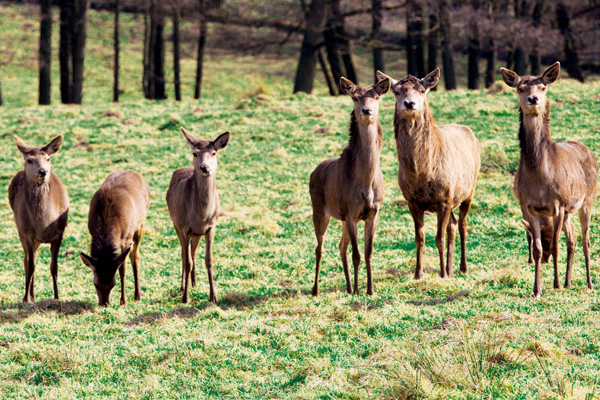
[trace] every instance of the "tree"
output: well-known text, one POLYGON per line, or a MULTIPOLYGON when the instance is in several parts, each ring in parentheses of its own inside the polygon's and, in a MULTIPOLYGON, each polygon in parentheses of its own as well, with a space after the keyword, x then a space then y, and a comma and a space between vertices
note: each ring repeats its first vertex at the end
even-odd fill
POLYGON ((164 61, 165 54, 164 39, 164 16, 162 3, 158 0, 147 0, 145 19, 146 25, 145 34, 143 84, 145 97, 152 100, 157 99, 166 99, 164 61))
POLYGON ((39 55, 38 59, 39 67, 39 82, 38 103, 41 105, 49 105, 51 102, 51 44, 52 22, 52 0, 41 0, 40 5, 41 18, 40 27, 39 55))
POLYGON ((61 101, 66 104, 81 104, 82 99, 83 79, 85 51, 85 45, 87 33, 87 10, 89 6, 89 0, 60 0, 59 4, 60 8, 60 29, 59 52, 61 101))
MULTIPOLYGON (((436 10, 431 10, 429 16, 429 34, 427 44, 428 42, 428 71, 434 71, 438 66, 439 40, 439 22, 438 16, 436 10)), ((430 89, 433 91, 437 90, 437 85, 430 89)))
POLYGON ((180 39, 179 30, 180 8, 178 4, 174 4, 172 13, 173 35, 173 59, 174 81, 174 85, 175 97, 176 101, 181 101, 180 69, 180 39))
POLYGON ((424 45, 424 11, 421 3, 417 1, 412 1, 407 7, 407 44, 406 48, 408 69, 408 73, 420 77, 425 76, 424 45))
POLYGON ((119 22, 120 6, 120 0, 115 0, 114 11, 114 54, 113 77, 114 77, 113 84, 113 101, 118 103, 119 99, 119 78, 120 60, 119 61, 120 52, 119 22))
MULTIPOLYGON (((381 33, 383 20, 382 5, 382 0, 372 0, 372 41, 374 42, 373 51, 373 58, 374 74, 376 70, 384 71, 385 69, 383 51, 379 46, 379 42, 381 38, 381 33)), ((377 77, 375 73, 375 84, 377 81, 377 77)))
POLYGON ((479 57, 480 45, 478 20, 479 18, 479 0, 473 0, 473 10, 469 24, 470 28, 470 33, 468 41, 468 88, 474 90, 479 88, 479 57))
POLYGON ((197 61, 196 73, 195 88, 194 98, 199 99, 201 94, 201 90, 203 70, 203 61, 205 44, 206 42, 207 28, 205 16, 205 7, 204 0, 199 0, 199 21, 200 25, 198 42, 197 61))
POLYGON ((444 77, 444 81, 446 90, 452 90, 456 89, 456 81, 452 50, 451 44, 452 42, 450 17, 448 0, 439 0, 439 16, 440 32, 442 47, 442 57, 444 77))
MULTIPOLYGON (((540 75, 541 71, 541 58, 539 50, 540 43, 539 45, 538 35, 533 35, 534 43, 532 50, 530 54, 530 58, 531 74, 536 76, 540 75)), ((533 26, 537 29, 541 26, 542 22, 542 15, 544 4, 544 0, 535 0, 535 5, 532 14, 533 26)))
POLYGON ((563 49, 565 60, 565 68, 569 76, 582 82, 584 82, 584 78, 579 65, 579 56, 578 51, 575 45, 575 41, 573 33, 570 27, 570 15, 569 11, 562 1, 557 7, 556 14, 558 27, 564 39, 563 45, 563 49))

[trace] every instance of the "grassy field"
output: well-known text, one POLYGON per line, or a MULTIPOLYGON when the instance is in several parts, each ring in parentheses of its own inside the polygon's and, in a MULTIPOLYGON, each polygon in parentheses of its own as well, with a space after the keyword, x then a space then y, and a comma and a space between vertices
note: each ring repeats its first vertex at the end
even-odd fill
MULTIPOLYGON (((381 159, 387 193, 377 231, 373 261, 376 294, 371 297, 346 295, 337 246, 341 233, 338 221, 330 225, 321 277, 322 293, 317 299, 309 294, 313 283, 315 246, 307 177, 321 160, 339 155, 346 142, 351 99, 290 94, 295 58, 266 56, 261 59, 210 52, 205 94, 201 101, 139 101, 139 53, 133 47, 124 67, 124 102, 110 104, 110 56, 107 14, 92 13, 83 107, 58 105, 56 89, 53 106, 36 107, 35 52, 37 25, 22 30, 24 24, 38 24, 20 8, 1 6, 2 37, 23 38, 13 62, 0 70, 6 106, 0 110, 0 387, 1 398, 212 399, 371 399, 591 399, 600 398, 600 298, 597 291, 586 291, 581 244, 576 254, 573 289, 553 291, 551 267, 545 267, 543 299, 532 301, 533 268, 526 264, 526 242, 519 209, 511 189, 519 154, 517 139, 518 118, 516 94, 501 86, 495 92, 477 91, 431 92, 428 100, 439 123, 454 122, 471 126, 483 146, 482 168, 469 221, 468 256, 471 273, 448 280, 439 279, 434 216, 426 216, 425 280, 412 280, 415 260, 413 223, 396 181, 397 167, 392 125, 394 97, 385 95, 380 111, 385 140, 381 159), (127 276, 128 306, 113 305, 98 309, 91 273, 80 261, 78 252, 90 250, 87 217, 89 200, 108 174, 118 168, 138 170, 151 186, 152 199, 142 246, 142 302, 133 302, 133 276, 127 276), (181 267, 179 246, 164 200, 172 170, 191 165, 191 153, 178 129, 182 125, 201 138, 213 138, 227 129, 233 133, 229 146, 220 155, 217 177, 223 211, 216 233, 215 257, 218 306, 208 304, 208 285, 200 256, 198 287, 191 291, 191 304, 181 306, 179 293, 181 267), (52 159, 54 170, 68 187, 72 208, 59 259, 59 301, 53 301, 47 245, 38 252, 35 305, 23 305, 24 281, 21 248, 7 198, 8 182, 24 163, 13 141, 16 134, 33 146, 46 143, 59 133, 65 136, 63 147, 52 159)), ((553 139, 581 141, 600 157, 599 81, 582 84, 563 78, 550 88, 553 139)), ((598 228, 600 209, 596 206, 592 222, 592 280, 600 287, 600 234, 598 228)), ((141 22, 125 17, 127 32, 135 32, 141 22)), ((566 251, 561 239, 561 272, 564 276, 566 251)), ((366 280, 363 262, 359 285, 364 294, 366 280)), ((185 63, 189 89, 193 61, 185 63)))

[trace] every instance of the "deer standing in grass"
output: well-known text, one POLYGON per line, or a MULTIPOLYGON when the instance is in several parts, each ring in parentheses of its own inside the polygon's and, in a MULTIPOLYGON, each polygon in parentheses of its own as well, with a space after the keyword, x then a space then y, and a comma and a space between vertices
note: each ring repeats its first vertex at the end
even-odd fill
POLYGON ((51 247, 51 260, 50 269, 53 281, 54 299, 59 299, 57 281, 58 266, 57 259, 68 217, 69 205, 69 200, 66 188, 58 177, 52 171, 50 157, 60 149, 64 137, 58 136, 45 146, 37 147, 31 147, 27 145, 19 138, 15 137, 17 146, 24 159, 24 169, 18 172, 11 181, 8 190, 10 205, 14 213, 14 217, 20 239, 24 252, 25 286, 25 294, 22 302, 35 302, 34 278, 36 253, 40 244, 49 243, 51 247))
POLYGON ((414 221, 417 256, 414 279, 423 279, 422 258, 425 239, 423 231, 425 211, 437 213, 437 228, 436 243, 439 255, 441 278, 453 277, 452 263, 457 222, 452 211, 459 206, 458 230, 460 235, 461 255, 460 273, 467 273, 466 246, 467 217, 470 207, 480 166, 480 144, 469 127, 454 124, 436 125, 428 105, 426 95, 438 82, 440 72, 438 68, 421 79, 409 75, 398 81, 392 79, 377 70, 378 79, 390 79, 396 100, 394 127, 399 165, 398 180, 400 188, 405 198, 414 221), (444 258, 444 237, 447 233, 447 254, 444 258))
POLYGON ((183 128, 180 129, 193 154, 193 167, 178 168, 173 174, 166 196, 169 213, 181 246, 182 262, 182 277, 181 290, 183 303, 189 302, 189 285, 196 287, 196 250, 202 236, 205 236, 205 264, 207 271, 210 288, 209 295, 209 302, 216 304, 217 300, 214 285, 213 272, 212 249, 216 225, 220 210, 220 203, 216 185, 217 153, 226 147, 230 138, 230 131, 225 132, 212 141, 200 140, 183 128))
POLYGON ((581 225, 583 249, 586 263, 587 285, 589 289, 593 288, 590 271, 590 250, 589 227, 598 172, 598 162, 587 147, 577 142, 553 142, 549 136, 550 106, 546 99, 547 87, 558 79, 561 65, 557 62, 552 65, 540 76, 527 76, 521 77, 513 71, 504 68, 500 70, 503 79, 508 85, 517 89, 520 103, 520 122, 519 137, 521 153, 516 179, 516 189, 522 209, 532 235, 533 255, 535 266, 535 280, 533 294, 535 298, 541 298, 542 218, 551 217, 553 227, 550 251, 553 257, 554 275, 554 289, 560 289, 558 274, 558 242, 560 231, 564 231, 567 238, 567 266, 565 287, 570 287, 573 260, 577 236, 570 218, 571 214, 578 211, 581 225))
POLYGON ((373 249, 373 243, 379 212, 384 196, 384 188, 383 177, 379 162, 382 145, 383 135, 378 119, 379 98, 390 90, 390 79, 383 79, 375 85, 366 87, 357 86, 343 76, 340 81, 341 92, 351 97, 354 103, 354 108, 350 116, 350 140, 339 158, 324 161, 314 170, 310 177, 310 191, 313 213, 313 221, 317 240, 315 281, 312 293, 315 297, 319 292, 318 280, 322 257, 323 241, 331 217, 342 221, 342 237, 339 245, 340 255, 345 275, 347 292, 352 293, 347 257, 348 244, 352 244, 352 258, 354 269, 354 294, 359 294, 358 283, 358 271, 360 260, 357 237, 357 222, 365 221, 364 239, 365 243, 365 260, 367 271, 367 295, 373 295, 373 288, 371 262, 373 249))
POLYGON ((139 277, 139 270, 140 262, 139 249, 143 234, 144 223, 150 200, 150 188, 139 173, 127 170, 119 170, 110 174, 92 198, 88 216, 88 229, 92 237, 90 255, 79 253, 83 263, 92 270, 99 305, 105 307, 109 305, 111 292, 115 285, 115 276, 118 269, 120 277, 121 291, 120 305, 126 305, 125 287, 126 265, 126 258, 129 254, 132 265, 135 286, 134 297, 136 301, 141 299, 141 293, 139 277))

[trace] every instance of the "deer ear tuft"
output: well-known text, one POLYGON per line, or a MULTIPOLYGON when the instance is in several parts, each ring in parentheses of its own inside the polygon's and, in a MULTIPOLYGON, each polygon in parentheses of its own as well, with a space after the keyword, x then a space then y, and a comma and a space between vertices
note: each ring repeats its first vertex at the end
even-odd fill
POLYGON ((558 79, 560 72, 560 63, 557 61, 546 69, 540 78, 542 79, 545 85, 548 85, 554 82, 558 79))
POLYGON ((347 95, 352 96, 356 90, 356 86, 353 82, 348 79, 344 77, 340 77, 340 88, 342 93, 347 95))
POLYGON ((508 86, 513 87, 517 87, 519 84, 521 80, 520 76, 515 72, 511 70, 505 68, 501 68, 500 71, 502 77, 504 81, 508 86))

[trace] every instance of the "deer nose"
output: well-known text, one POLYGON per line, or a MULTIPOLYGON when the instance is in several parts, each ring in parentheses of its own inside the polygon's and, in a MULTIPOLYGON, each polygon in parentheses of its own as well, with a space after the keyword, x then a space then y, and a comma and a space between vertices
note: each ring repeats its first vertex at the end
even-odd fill
POLYGON ((413 108, 415 104, 415 102, 414 101, 404 100, 404 104, 407 109, 413 109, 413 108))
POLYGON ((538 102, 538 97, 536 96, 529 96, 528 98, 528 102, 533 105, 533 104, 537 104, 538 102))
POLYGON ((200 171, 205 174, 209 174, 210 172, 210 171, 209 167, 205 165, 200 165, 202 166, 199 166, 200 171))
POLYGON ((371 108, 363 107, 362 109, 362 113, 366 115, 370 115, 372 114, 372 110, 371 108))
POLYGON ((39 176, 44 177, 47 175, 47 171, 44 169, 40 169, 38 172, 39 176))

